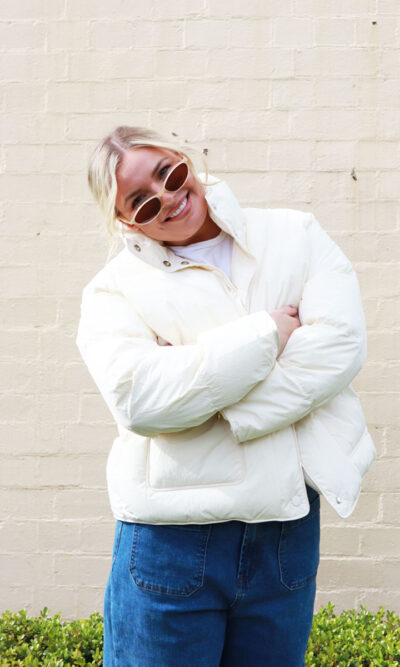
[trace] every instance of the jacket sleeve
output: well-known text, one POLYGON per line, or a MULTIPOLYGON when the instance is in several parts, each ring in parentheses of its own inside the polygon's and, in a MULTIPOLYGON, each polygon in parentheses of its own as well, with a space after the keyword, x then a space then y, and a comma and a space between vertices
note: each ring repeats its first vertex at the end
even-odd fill
POLYGON ((306 227, 309 269, 299 306, 300 327, 293 332, 270 374, 255 387, 240 401, 222 410, 223 417, 229 421, 233 433, 239 442, 244 442, 273 432, 294 423, 336 395, 352 381, 364 363, 366 355, 366 339, 365 324, 357 278, 349 261, 311 214, 306 220, 306 227))
POLYGON ((105 288, 94 287, 91 283, 84 289, 77 339, 78 348, 96 384, 118 424, 141 435, 152 436, 159 433, 179 431, 200 424, 224 407, 239 400, 270 372, 279 350, 279 337, 275 321, 264 311, 254 313, 201 333, 195 344, 164 346, 158 344, 156 334, 145 323, 122 294, 105 288))

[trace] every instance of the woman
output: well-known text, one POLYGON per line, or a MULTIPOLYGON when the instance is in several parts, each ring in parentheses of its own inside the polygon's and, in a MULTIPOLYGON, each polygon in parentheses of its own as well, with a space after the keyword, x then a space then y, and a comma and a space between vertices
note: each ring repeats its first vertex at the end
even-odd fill
POLYGON ((88 183, 104 214, 109 232, 123 236, 126 247, 99 272, 84 290, 77 343, 84 359, 118 425, 119 437, 115 440, 108 461, 107 472, 110 501, 117 524, 112 566, 105 598, 104 664, 122 666, 241 665, 299 667, 303 664, 313 613, 319 555, 319 522, 320 492, 342 517, 350 516, 358 499, 362 478, 376 455, 358 399, 349 385, 365 360, 365 326, 356 276, 348 260, 309 213, 285 209, 242 209, 225 183, 197 174, 188 153, 149 130, 119 126, 99 144, 91 158, 88 183))

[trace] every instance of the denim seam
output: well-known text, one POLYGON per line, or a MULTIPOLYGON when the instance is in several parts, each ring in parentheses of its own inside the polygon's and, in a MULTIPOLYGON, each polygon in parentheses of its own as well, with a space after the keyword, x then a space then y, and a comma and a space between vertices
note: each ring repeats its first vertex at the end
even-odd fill
POLYGON ((123 523, 124 522, 120 521, 119 529, 115 547, 115 552, 112 561, 111 571, 113 569, 119 552, 120 542, 121 542, 121 538, 123 523))
POLYGON ((233 601, 229 606, 230 610, 237 604, 238 604, 245 594, 245 589, 247 582, 245 579, 245 575, 241 573, 244 563, 245 551, 246 553, 248 542, 248 533, 249 527, 246 523, 245 527, 240 551, 238 569, 236 579, 237 585, 237 589, 235 597, 233 601))
MULTIPOLYGON (((318 570, 318 562, 314 573, 293 583, 287 583, 291 576, 285 564, 284 547, 287 540, 287 527, 284 526, 286 522, 282 522, 281 530, 278 549, 278 562, 279 566, 281 583, 289 590, 295 590, 302 587, 307 583, 314 579, 318 570)), ((303 523, 307 522, 314 517, 318 510, 313 508, 320 506, 315 502, 319 499, 318 495, 311 504, 313 511, 303 519, 296 520, 303 523)))

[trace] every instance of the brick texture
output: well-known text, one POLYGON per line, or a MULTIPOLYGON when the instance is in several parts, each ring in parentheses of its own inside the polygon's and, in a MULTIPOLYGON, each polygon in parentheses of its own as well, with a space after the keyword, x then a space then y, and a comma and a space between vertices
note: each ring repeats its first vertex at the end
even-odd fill
POLYGON ((318 576, 317 607, 331 600, 340 609, 366 604, 373 609, 383 604, 400 611, 399 347, 400 243, 399 225, 400 91, 400 8, 398 0, 287 0, 173 0, 148 3, 100 0, 5 0, 0 3, 0 231, 2 247, 0 301, 0 460, 1 610, 23 608, 36 614, 46 605, 72 619, 101 609, 113 540, 113 526, 105 486, 105 463, 116 428, 80 358, 74 343, 82 288, 106 260, 108 250, 100 216, 86 186, 86 163, 92 146, 112 127, 122 123, 146 125, 209 149, 210 169, 228 182, 244 205, 297 208, 313 211, 353 262, 358 273, 367 319, 369 350, 368 363, 355 381, 380 455, 368 476, 355 513, 344 522, 322 502, 321 564, 318 576))

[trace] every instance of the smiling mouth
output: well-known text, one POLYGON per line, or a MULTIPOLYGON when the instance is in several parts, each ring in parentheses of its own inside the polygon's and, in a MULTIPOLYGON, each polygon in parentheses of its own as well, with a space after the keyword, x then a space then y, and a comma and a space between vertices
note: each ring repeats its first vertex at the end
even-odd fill
POLYGON ((175 211, 169 216, 164 220, 167 221, 179 216, 184 210, 185 209, 188 202, 189 194, 187 194, 181 203, 175 211))

